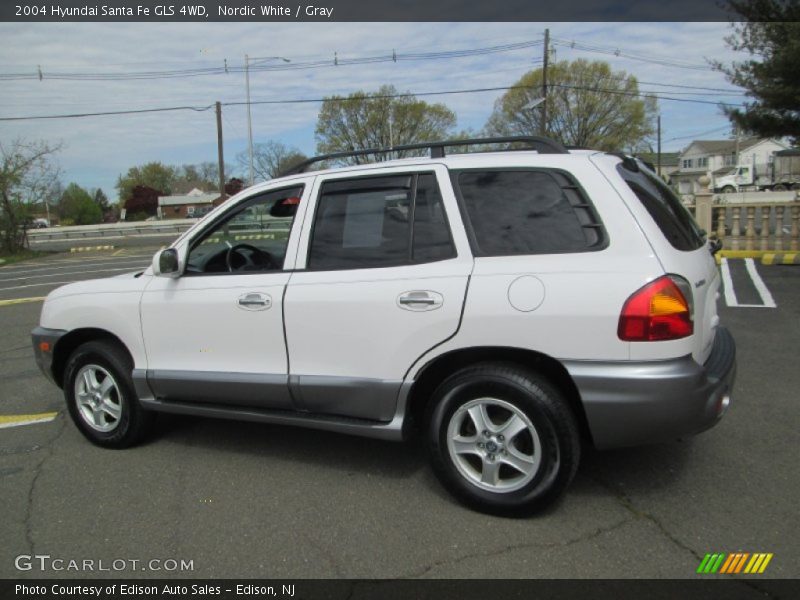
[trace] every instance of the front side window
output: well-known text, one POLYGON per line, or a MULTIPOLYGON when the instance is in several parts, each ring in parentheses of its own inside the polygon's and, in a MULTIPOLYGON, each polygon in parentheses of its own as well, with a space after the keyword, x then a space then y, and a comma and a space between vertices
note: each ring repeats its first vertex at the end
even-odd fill
POLYGON ((442 260, 456 256, 435 174, 410 174, 404 175, 330 181, 322 185, 314 221, 308 259, 308 268, 314 270, 374 268, 442 260))
POLYGON ((453 177, 472 230, 471 241, 475 256, 498 256, 551 254, 581 252, 603 249, 605 240, 602 226, 592 206, 571 178, 558 170, 515 170, 463 171, 454 173, 453 177))
POLYGON ((264 193, 240 204, 232 214, 226 215, 192 244, 187 263, 186 274, 210 274, 264 272, 282 270, 284 262, 289 235, 303 192, 303 186, 295 186, 290 188, 264 193))

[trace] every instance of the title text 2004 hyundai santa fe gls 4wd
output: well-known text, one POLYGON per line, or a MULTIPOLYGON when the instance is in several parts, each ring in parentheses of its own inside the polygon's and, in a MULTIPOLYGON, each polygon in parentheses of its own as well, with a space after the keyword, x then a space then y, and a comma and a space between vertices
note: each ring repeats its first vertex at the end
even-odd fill
POLYGON ((674 194, 642 163, 629 157, 565 148, 542 137, 515 141, 523 150, 444 155, 453 142, 429 144, 430 156, 306 173, 302 165, 289 175, 248 189, 227 201, 156 256, 146 272, 66 285, 49 294, 32 341, 43 372, 64 390, 71 418, 90 442, 116 449, 142 439, 157 411, 296 425, 392 440, 404 439, 413 424, 425 431, 433 467, 444 486, 468 505, 491 512, 526 513, 543 507, 565 490, 577 470, 582 443, 607 448, 678 438, 713 426, 728 406, 735 373, 735 347, 731 335, 718 324, 716 305, 720 280, 709 243, 674 194))

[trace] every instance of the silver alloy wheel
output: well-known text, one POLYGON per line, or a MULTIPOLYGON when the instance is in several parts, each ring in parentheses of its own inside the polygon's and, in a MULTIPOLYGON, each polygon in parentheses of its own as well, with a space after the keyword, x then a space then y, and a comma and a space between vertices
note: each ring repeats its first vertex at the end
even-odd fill
POLYGON ((74 385, 74 393, 77 406, 82 417, 89 426, 96 431, 106 433, 115 429, 119 424, 122 412, 121 395, 116 382, 111 374, 101 366, 90 364, 81 368, 76 375, 74 385))
POLYGON ((480 398, 465 403, 452 415, 447 428, 447 446, 451 459, 461 475, 474 485, 488 491, 504 493, 515 491, 523 487, 533 479, 541 466, 541 442, 536 429, 527 415, 514 405, 502 400, 493 398, 480 398))

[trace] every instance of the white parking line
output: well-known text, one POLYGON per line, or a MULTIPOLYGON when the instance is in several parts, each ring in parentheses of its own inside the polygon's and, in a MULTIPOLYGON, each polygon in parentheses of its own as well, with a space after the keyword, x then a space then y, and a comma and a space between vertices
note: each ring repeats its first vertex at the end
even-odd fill
POLYGON ((776 304, 773 297, 757 271, 753 258, 745 258, 745 264, 747 271, 751 278, 763 302, 765 307, 776 308, 776 304))
POLYGON ((0 268, 0 275, 17 271, 35 272, 37 271, 54 270, 72 267, 76 265, 87 266, 100 266, 106 264, 113 264, 130 261, 145 259, 152 259, 153 254, 143 254, 139 255, 124 255, 113 257, 102 257, 62 259, 57 259, 49 261, 45 263, 37 262, 25 262, 0 268))
POLYGON ((771 294, 758 273, 752 258, 745 258, 745 263, 746 269, 763 303, 764 304, 740 304, 736 297, 727 257, 722 257, 720 266, 724 289, 724 295, 727 306, 732 307, 763 308, 776 308, 777 306, 771 294))
MULTIPOLYGON (((18 289, 22 289, 34 287, 40 287, 55 286, 82 281, 89 281, 86 279, 83 280, 79 279, 77 280, 58 281, 41 283, 29 284, 5 287, 0 288, 0 291, 5 291, 18 289)), ((120 269, 108 270, 108 272, 113 271, 131 271, 131 268, 120 269)))
POLYGON ((720 268, 723 281, 724 293, 725 301, 727 306, 732 307, 739 306, 735 294, 729 267, 728 265, 727 258, 723 257, 721 260, 720 268))
POLYGON ((26 280, 38 278, 57 277, 77 274, 90 273, 114 272, 127 270, 134 271, 138 268, 146 269, 148 265, 142 265, 141 260, 128 267, 112 269, 108 268, 74 271, 50 273, 46 274, 32 274, 20 277, 4 278, 0 275, 0 283, 15 281, 26 280))

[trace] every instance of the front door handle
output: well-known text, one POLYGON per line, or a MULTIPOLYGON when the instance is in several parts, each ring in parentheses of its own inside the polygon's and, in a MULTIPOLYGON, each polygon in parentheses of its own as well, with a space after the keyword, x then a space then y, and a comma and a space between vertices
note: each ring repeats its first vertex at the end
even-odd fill
POLYGON ((406 310, 419 311, 435 310, 442 306, 444 300, 442 295, 436 292, 425 290, 403 292, 398 298, 397 301, 399 307, 406 310))
POLYGON ((271 299, 269 295, 260 293, 251 292, 243 295, 238 298, 238 307, 248 310, 264 310, 271 307, 271 299))

